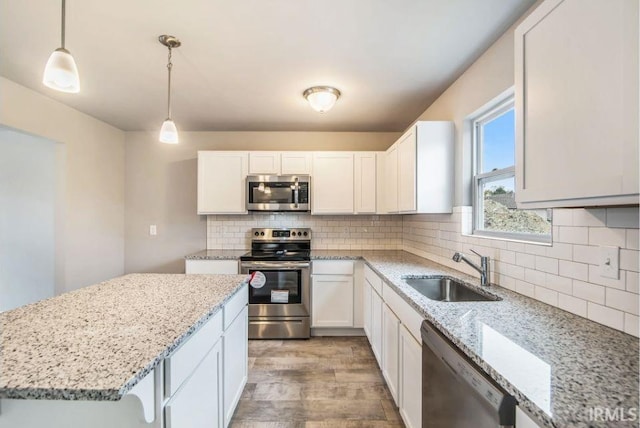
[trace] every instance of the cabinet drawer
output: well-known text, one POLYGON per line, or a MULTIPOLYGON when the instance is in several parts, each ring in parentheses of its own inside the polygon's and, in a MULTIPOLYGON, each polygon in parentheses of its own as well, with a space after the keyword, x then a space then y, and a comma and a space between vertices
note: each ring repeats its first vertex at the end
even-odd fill
POLYGON ((224 306, 224 331, 231 325, 234 320, 242 311, 248 303, 248 296, 247 285, 244 285, 224 306))
POLYGON ((222 311, 219 311, 197 331, 169 356, 165 360, 165 396, 169 397, 173 395, 184 381, 188 378, 208 352, 212 348, 222 335, 223 317, 222 311))
POLYGON ((417 341, 421 343, 421 335, 420 331, 422 322, 424 319, 420 313, 416 310, 391 288, 387 284, 383 284, 383 299, 387 304, 399 318, 402 323, 417 341))
POLYGON ((186 274, 238 274, 238 260, 186 260, 186 274))
POLYGON ((382 280, 369 266, 365 265, 364 272, 365 279, 378 293, 378 294, 382 295, 382 280))
POLYGON ((353 275, 354 266, 352 261, 336 260, 330 260, 326 261, 313 261, 313 274, 320 275, 353 275))

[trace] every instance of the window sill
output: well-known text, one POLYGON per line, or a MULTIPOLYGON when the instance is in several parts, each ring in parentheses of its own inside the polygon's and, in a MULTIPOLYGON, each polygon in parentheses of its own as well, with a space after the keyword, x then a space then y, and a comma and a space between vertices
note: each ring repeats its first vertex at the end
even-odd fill
POLYGON ((535 245, 550 247, 554 246, 552 237, 549 237, 548 240, 530 240, 526 239, 516 236, 506 236, 502 234, 493 234, 491 233, 474 231, 473 233, 462 233, 462 236, 469 237, 479 238, 492 240, 496 240, 508 242, 512 242, 535 245))

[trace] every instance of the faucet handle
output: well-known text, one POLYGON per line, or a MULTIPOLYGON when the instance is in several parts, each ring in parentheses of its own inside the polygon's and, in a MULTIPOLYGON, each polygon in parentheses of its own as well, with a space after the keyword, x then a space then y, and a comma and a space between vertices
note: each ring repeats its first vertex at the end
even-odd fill
POLYGON ((488 258, 488 256, 484 256, 479 253, 476 251, 472 249, 469 250, 478 256, 482 259, 484 258, 488 258))

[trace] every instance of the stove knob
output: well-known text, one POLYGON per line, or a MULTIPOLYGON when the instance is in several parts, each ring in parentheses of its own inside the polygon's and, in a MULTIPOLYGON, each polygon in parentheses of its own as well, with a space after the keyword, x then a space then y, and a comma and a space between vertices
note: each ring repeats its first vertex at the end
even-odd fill
POLYGON ((254 234, 255 236, 259 236, 259 232, 256 231, 254 234))
POLYGON ((305 237, 308 236, 308 232, 305 231, 303 234, 305 237))
POLYGON ((260 231, 260 236, 264 236, 265 234, 263 230, 261 233, 260 231))
POLYGON ((299 236, 301 236, 302 235, 300 231, 298 231, 297 234, 299 236))

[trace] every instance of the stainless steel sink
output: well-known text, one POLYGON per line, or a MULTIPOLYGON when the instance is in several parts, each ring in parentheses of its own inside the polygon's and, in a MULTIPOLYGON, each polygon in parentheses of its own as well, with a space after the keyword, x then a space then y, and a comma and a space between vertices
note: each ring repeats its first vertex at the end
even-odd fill
POLYGON ((405 281, 407 284, 426 297, 432 300, 439 301, 453 302, 476 301, 495 301, 501 299, 498 297, 480 293, 475 291, 456 279, 448 277, 425 277, 421 278, 406 278, 405 281))

